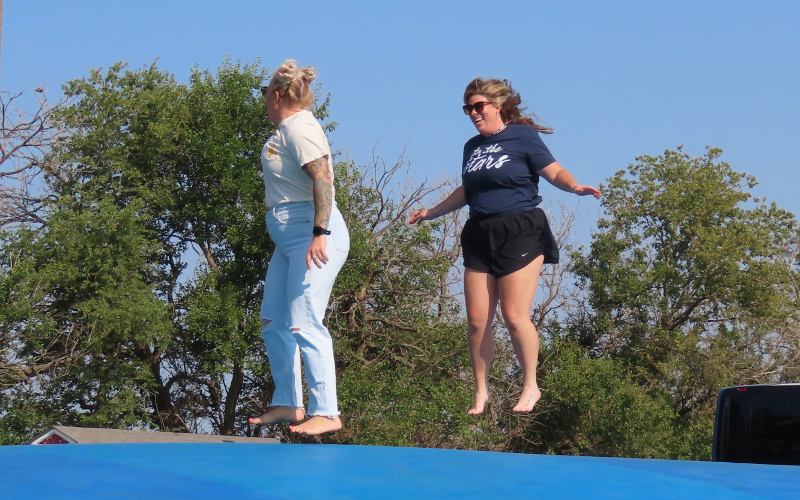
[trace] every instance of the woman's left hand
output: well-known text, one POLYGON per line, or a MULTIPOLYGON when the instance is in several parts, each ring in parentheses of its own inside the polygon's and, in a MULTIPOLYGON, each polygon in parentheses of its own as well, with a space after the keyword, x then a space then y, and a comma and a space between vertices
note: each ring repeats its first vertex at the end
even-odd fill
POLYGON ((602 195, 601 191, 596 188, 592 186, 584 185, 575 185, 572 189, 573 193, 580 196, 593 195, 594 197, 599 199, 602 195))
POLYGON ((328 257, 326 251, 326 241, 327 237, 324 235, 316 235, 312 237, 311 243, 308 248, 306 260, 308 270, 310 270, 313 262, 319 269, 328 262, 328 257))

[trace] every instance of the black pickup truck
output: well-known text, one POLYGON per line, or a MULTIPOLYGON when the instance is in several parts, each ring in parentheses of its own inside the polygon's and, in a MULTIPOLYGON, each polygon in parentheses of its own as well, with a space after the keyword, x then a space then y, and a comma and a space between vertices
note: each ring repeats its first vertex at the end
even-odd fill
POLYGON ((800 384, 767 384, 723 388, 720 392, 717 400, 712 457, 714 461, 769 464, 800 465, 800 384))

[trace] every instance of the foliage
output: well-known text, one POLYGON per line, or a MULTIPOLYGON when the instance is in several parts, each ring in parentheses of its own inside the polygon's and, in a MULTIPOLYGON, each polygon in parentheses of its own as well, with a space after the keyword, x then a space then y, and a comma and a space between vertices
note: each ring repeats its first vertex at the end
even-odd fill
POLYGON ((343 164, 337 168, 337 202, 345 215, 351 238, 351 254, 336 283, 328 324, 336 339, 335 345, 340 376, 341 405, 345 410, 346 430, 331 438, 337 442, 430 446, 490 447, 499 437, 485 422, 473 423, 465 415, 471 396, 471 379, 464 376, 468 362, 463 320, 451 290, 453 265, 459 249, 454 246, 459 214, 452 214, 431 224, 410 226, 406 223, 411 208, 425 196, 438 189, 423 184, 404 191, 396 183, 404 165, 402 159, 388 168, 377 159, 370 167, 359 169, 343 164), (394 188, 402 191, 394 197, 394 188))
MULTIPOLYGON (((457 297, 460 212, 414 227, 406 223, 410 210, 448 186, 407 185, 404 159, 388 166, 377 159, 367 166, 336 162, 336 199, 350 229, 351 253, 334 287, 326 322, 335 340, 339 395, 346 428, 324 440, 347 443, 469 448, 549 453, 708 458, 715 394, 727 384, 797 380, 800 355, 797 324, 797 228, 795 216, 751 195, 756 180, 719 161, 719 149, 694 159, 680 149, 645 157, 611 177, 604 191, 606 212, 589 246, 546 272, 534 316, 543 335, 539 374, 544 396, 533 415, 519 417, 507 411, 519 390, 520 373, 502 320, 498 320, 497 351, 491 374, 493 398, 486 417, 467 417, 472 385, 463 313, 457 297)), ((282 429, 251 428, 244 417, 260 412, 273 388, 257 319, 265 272, 273 247, 266 233, 259 151, 274 128, 266 122, 258 89, 267 72, 263 67, 226 61, 215 74, 195 69, 185 85, 154 65, 134 71, 120 64, 64 85, 67 100, 45 113, 50 132, 43 150, 23 158, 4 157, 4 168, 14 164, 45 180, 46 194, 10 207, 0 239, 0 443, 20 443, 54 423, 256 435, 272 432, 287 439, 282 429)), ((564 246, 574 217, 562 212, 556 233, 564 246)), ((329 131, 326 98, 313 109, 329 131)))
MULTIPOLYGON (((50 246, 42 239, 14 247, 18 259, 40 276, 30 290, 19 289, 9 308, 40 302, 33 293, 58 297, 60 310, 92 312, 73 319, 80 347, 67 349, 56 341, 57 328, 50 328, 37 343, 63 366, 60 372, 30 370, 21 381, 32 388, 27 397, 46 396, 72 420, 90 420, 97 425, 134 425, 183 430, 205 429, 223 433, 235 432, 237 403, 243 390, 258 391, 244 383, 245 363, 253 363, 252 347, 259 338, 252 312, 257 311, 269 244, 263 228, 263 189, 258 162, 259 152, 268 132, 258 89, 265 73, 262 68, 225 62, 216 75, 194 69, 188 85, 177 84, 172 76, 153 66, 132 72, 119 64, 63 86, 71 104, 57 113, 63 127, 70 132, 48 158, 62 167, 44 173, 55 203, 42 232, 56 239, 50 246), (117 228, 122 232, 99 244, 78 223, 56 233, 58 219, 72 214, 95 218, 100 229, 114 229, 112 217, 116 213, 135 214, 136 224, 117 228), (93 385, 104 385, 129 407, 101 416, 99 409, 108 404, 93 385), (159 308, 162 320, 157 328, 152 325, 139 303, 159 308), (138 234, 145 239, 142 252, 133 252, 126 240, 138 234), (141 286, 133 291, 117 273, 141 280, 141 286), (112 260, 139 257, 139 269, 112 260), (36 260, 49 259, 58 273, 37 266, 36 260), (70 241, 77 241, 72 260, 63 257, 70 241), (102 373, 80 368, 86 364, 104 366, 102 373), (113 335, 96 332, 99 320, 113 335), (70 279, 81 285, 63 293, 70 279), (193 304, 203 304, 203 311, 191 309, 193 304), (90 332, 97 340, 85 342, 90 332), (107 295, 99 285, 109 285, 107 295)), ((18 364, 31 335, 19 331, 6 358, 12 368, 18 364)), ((60 321, 51 307, 41 309, 43 323, 60 321)), ((19 265, 10 263, 8 269, 23 274, 19 265)))
MULTIPOLYGON (((716 392, 722 387, 735 384, 779 381, 787 363, 785 343, 796 344, 797 334, 786 336, 788 324, 796 324, 796 257, 797 227, 794 215, 749 194, 756 180, 717 160, 722 151, 710 148, 705 155, 694 159, 679 149, 660 156, 643 156, 626 170, 615 173, 604 191, 607 216, 599 221, 600 232, 594 233, 589 254, 576 259, 576 271, 587 291, 592 311, 582 323, 572 325, 569 336, 594 356, 617 359, 649 395, 658 400, 666 398, 675 414, 676 431, 710 436, 716 392)), ((686 452, 689 457, 707 458, 708 443, 690 436, 685 439, 702 444, 686 452)))
MULTIPOLYGON (((18 441, 55 422, 118 427, 143 427, 201 432, 260 434, 246 424, 246 415, 260 412, 272 387, 259 330, 258 314, 263 278, 272 247, 264 228, 263 184, 259 158, 262 145, 270 131, 257 90, 266 72, 262 68, 225 62, 216 75, 196 69, 185 86, 154 66, 130 72, 121 64, 64 85, 71 104, 57 114, 68 134, 48 158, 62 167, 44 172, 54 203, 42 228, 9 233, 4 241, 4 289, 9 299, 1 311, 10 327, 2 374, 6 382, 0 414, 10 441, 18 441)), ((351 229, 352 253, 335 287, 328 321, 335 338, 343 407, 351 429, 372 429, 356 435, 344 433, 334 438, 344 442, 402 442, 406 444, 476 446, 486 442, 485 433, 473 438, 463 411, 469 398, 462 322, 451 289, 457 215, 434 224, 412 227, 405 223, 410 207, 438 188, 423 185, 404 191, 396 185, 405 162, 388 167, 377 161, 370 167, 336 164, 337 199, 351 229)), ((314 108, 320 120, 327 116, 327 99, 314 108)))
POLYGON ((66 424, 121 426, 151 422, 144 401, 153 384, 153 377, 146 364, 137 359, 136 352, 149 346, 162 347, 170 340, 169 310, 153 294, 148 279, 154 276, 154 266, 149 262, 152 246, 137 214, 138 205, 120 208, 107 200, 100 200, 96 205, 80 210, 65 208, 55 210, 47 225, 40 229, 20 231, 3 245, 4 300, 0 312, 4 364, 0 373, 4 410, 10 412, 12 421, 27 413, 53 415, 28 422, 29 429, 41 430, 51 417, 66 424))
POLYGON ((529 451, 543 451, 549 453, 608 456, 675 457, 677 441, 672 423, 675 414, 664 397, 653 397, 637 383, 621 362, 607 357, 593 358, 578 346, 570 342, 562 342, 552 346, 546 354, 548 361, 542 383, 545 396, 541 402, 535 420, 515 442, 513 448, 529 451))

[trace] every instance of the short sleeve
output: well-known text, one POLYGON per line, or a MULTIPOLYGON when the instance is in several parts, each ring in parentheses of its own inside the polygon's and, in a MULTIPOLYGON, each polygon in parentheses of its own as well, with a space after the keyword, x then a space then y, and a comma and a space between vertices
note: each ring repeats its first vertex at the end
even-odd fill
POLYGON ((525 148, 527 164, 532 171, 536 172, 546 167, 556 161, 542 140, 538 132, 531 129, 531 134, 525 141, 525 148))
POLYGON ((301 167, 311 162, 329 154, 329 147, 327 139, 321 127, 312 116, 307 119, 292 124, 286 131, 286 139, 288 150, 297 160, 301 167))

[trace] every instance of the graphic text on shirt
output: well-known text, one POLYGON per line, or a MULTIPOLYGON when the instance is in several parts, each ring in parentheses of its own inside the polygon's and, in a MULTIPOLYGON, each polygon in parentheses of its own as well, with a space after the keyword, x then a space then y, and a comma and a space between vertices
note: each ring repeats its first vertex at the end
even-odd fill
POLYGON ((463 174, 483 169, 489 169, 493 168, 498 169, 511 160, 507 154, 499 155, 503 150, 499 144, 495 143, 484 147, 478 147, 474 149, 464 166, 463 174))

